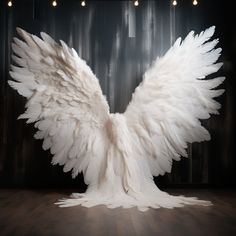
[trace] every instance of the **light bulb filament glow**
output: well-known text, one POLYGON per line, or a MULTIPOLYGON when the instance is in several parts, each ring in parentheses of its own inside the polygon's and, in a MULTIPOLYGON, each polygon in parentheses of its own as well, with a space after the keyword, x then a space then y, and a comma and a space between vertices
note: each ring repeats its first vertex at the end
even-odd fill
POLYGON ((9 1, 7 2, 9 3, 7 3, 9 7, 13 7, 11 6, 13 5, 11 0, 9 1))
POLYGON ((55 0, 53 0, 52 4, 55 8, 57 5, 57 1, 55 0))

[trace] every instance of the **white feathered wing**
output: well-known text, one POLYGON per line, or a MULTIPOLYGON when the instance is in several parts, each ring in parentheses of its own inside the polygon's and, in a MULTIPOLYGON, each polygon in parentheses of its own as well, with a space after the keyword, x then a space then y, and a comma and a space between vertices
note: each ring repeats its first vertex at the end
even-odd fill
POLYGON ((211 114, 218 114, 220 104, 213 99, 221 94, 225 91, 222 89, 214 90, 214 88, 221 84, 225 78, 221 77, 213 79, 206 79, 207 76, 218 71, 223 63, 216 63, 220 55, 221 48, 214 49, 219 40, 208 41, 214 33, 215 27, 211 27, 195 36, 192 30, 182 43, 181 38, 177 39, 175 43, 163 57, 154 61, 153 65, 145 72, 142 83, 137 87, 127 108, 124 114, 133 139, 134 150, 138 161, 142 164, 148 163, 148 167, 145 171, 151 171, 147 175, 159 176, 171 171, 172 160, 180 160, 181 156, 187 157, 186 149, 188 143, 199 142, 210 139, 210 135, 206 129, 202 126, 200 120, 209 118, 211 114))
POLYGON ((139 210, 144 211, 150 207, 155 208, 163 207, 167 208, 180 207, 187 205, 202 205, 206 206, 213 205, 208 201, 203 201, 192 197, 172 196, 158 189, 153 180, 153 176, 157 176, 171 171, 172 160, 180 160, 180 156, 187 156, 186 149, 188 143, 210 140, 209 132, 201 125, 200 120, 209 118, 211 114, 216 114, 221 105, 213 99, 222 94, 224 90, 213 90, 223 82, 224 78, 205 79, 207 75, 214 73, 221 67, 222 63, 216 63, 220 54, 221 49, 213 49, 219 40, 208 41, 214 33, 214 26, 199 35, 194 36, 192 31, 183 42, 179 38, 172 48, 161 59, 157 59, 145 73, 143 81, 136 89, 124 114, 113 114, 111 121, 111 133, 113 137, 109 147, 114 155, 110 157, 109 174, 110 178, 105 186, 105 192, 99 189, 87 193, 83 196, 75 194, 75 199, 65 199, 60 202, 61 206, 83 205, 88 207, 100 204, 104 204, 112 208, 120 206, 127 207, 137 206, 139 210), (117 163, 122 163, 126 171, 119 173, 117 163), (120 183, 125 180, 126 185, 120 183))
POLYGON ((153 181, 153 176, 170 172, 172 163, 172 159, 179 160, 181 156, 186 156, 187 143, 206 140, 210 137, 208 131, 201 126, 200 119, 207 119, 211 113, 216 113, 220 106, 213 98, 220 95, 224 90, 212 90, 224 81, 224 77, 211 80, 203 80, 206 76, 217 71, 222 64, 215 64, 220 54, 220 49, 213 49, 218 41, 214 40, 206 43, 214 33, 213 27, 195 36, 192 31, 180 45, 180 38, 163 58, 156 60, 150 69, 145 73, 143 82, 136 88, 131 101, 124 114, 109 114, 108 105, 101 91, 98 81, 84 61, 79 58, 75 51, 70 49, 62 41, 60 46, 44 33, 41 34, 43 40, 20 29, 17 30, 25 42, 14 38, 13 51, 18 56, 12 56, 18 66, 12 66, 11 76, 18 82, 8 81, 11 86, 28 99, 26 112, 19 118, 26 118, 29 122, 35 122, 39 130, 34 137, 44 139, 43 148, 50 149, 53 155, 53 163, 58 163, 64 166, 65 171, 73 170, 74 177, 80 172, 84 173, 85 181, 89 186, 85 194, 74 194, 75 199, 66 199, 59 202, 60 206, 69 206, 82 205, 88 207, 104 204, 112 208, 120 206, 127 207, 137 206, 139 210, 146 210, 150 207, 156 208, 163 207, 171 208, 191 204, 209 205, 211 202, 178 196, 172 196, 158 189, 153 181))
POLYGON ((17 31, 24 41, 15 38, 12 47, 14 53, 13 60, 17 66, 12 65, 10 75, 16 81, 8 81, 10 86, 17 90, 19 94, 27 98, 26 111, 19 118, 28 119, 27 123, 37 122, 34 125, 40 130, 33 136, 37 139, 44 139, 43 144, 43 150, 49 149, 53 155, 52 163, 57 164, 64 165, 64 172, 73 170, 72 174, 74 178, 79 172, 83 172, 86 184, 98 179, 99 169, 105 154, 106 134, 104 127, 109 115, 109 108, 106 100, 102 93, 98 80, 91 70, 81 58, 77 54, 74 49, 70 49, 62 40, 61 45, 57 44, 51 37, 44 33, 41 34, 43 40, 18 28, 17 31))

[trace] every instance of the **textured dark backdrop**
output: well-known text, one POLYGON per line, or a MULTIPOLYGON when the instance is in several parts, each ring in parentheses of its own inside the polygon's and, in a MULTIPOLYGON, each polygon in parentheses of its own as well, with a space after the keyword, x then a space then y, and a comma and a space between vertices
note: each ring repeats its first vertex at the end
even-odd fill
POLYGON ((227 80, 222 87, 226 89, 226 93, 219 99, 223 106, 220 116, 214 116, 204 123, 212 135, 212 141, 189 146, 189 159, 184 159, 180 162, 175 162, 171 174, 156 178, 159 185, 184 184, 191 186, 195 184, 205 184, 209 186, 235 186, 236 180, 236 166, 234 146, 235 130, 234 122, 235 114, 234 100, 235 96, 234 89, 236 48, 235 15, 231 1, 207 0, 201 0, 198 6, 194 7, 191 0, 185 1, 178 1, 178 6, 174 8, 168 0, 150 1, 140 1, 140 6, 135 8, 132 2, 126 1, 87 1, 87 7, 81 8, 79 0, 58 0, 58 7, 52 8, 50 0, 15 0, 12 8, 6 7, 6 1, 0 0, 0 131, 0 186, 37 187, 84 187, 82 176, 72 180, 69 173, 63 173, 61 166, 51 166, 51 154, 41 149, 41 142, 33 139, 34 125, 26 125, 23 120, 16 119, 23 112, 25 100, 10 88, 7 84, 11 50, 10 48, 12 37, 16 35, 15 27, 19 26, 38 36, 40 31, 45 31, 57 39, 62 39, 77 50, 80 56, 87 61, 99 79, 103 92, 107 97, 112 112, 122 112, 128 103, 135 88, 139 83, 145 70, 156 57, 164 54, 178 36, 185 37, 188 32, 193 29, 198 32, 212 25, 216 25, 216 37, 220 37, 220 45, 223 49, 222 59, 225 67, 218 74, 227 76, 227 80))

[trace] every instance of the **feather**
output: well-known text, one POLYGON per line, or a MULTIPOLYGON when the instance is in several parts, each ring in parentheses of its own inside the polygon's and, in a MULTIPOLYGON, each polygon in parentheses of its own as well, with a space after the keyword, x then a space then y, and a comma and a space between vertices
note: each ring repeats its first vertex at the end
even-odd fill
POLYGON ((31 97, 33 93, 30 89, 23 84, 22 83, 18 83, 13 81, 8 81, 8 83, 13 89, 17 90, 19 94, 27 98, 31 97))
POLYGON ((58 45, 57 44, 49 35, 44 32, 41 32, 40 34, 43 40, 52 46, 58 45))

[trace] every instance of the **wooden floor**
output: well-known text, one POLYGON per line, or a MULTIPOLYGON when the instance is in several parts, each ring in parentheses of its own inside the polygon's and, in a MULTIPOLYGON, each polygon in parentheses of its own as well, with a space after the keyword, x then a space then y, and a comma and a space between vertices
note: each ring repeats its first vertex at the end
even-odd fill
POLYGON ((236 235, 236 192, 232 190, 223 190, 181 189, 175 190, 167 189, 166 191, 175 195, 195 196, 205 200, 211 200, 214 205, 209 207, 197 206, 186 206, 182 208, 168 209, 163 208, 154 210, 152 209, 145 212, 139 212, 136 208, 128 209, 108 209, 103 206, 88 208, 78 206, 70 208, 60 208, 52 203, 59 199, 68 196, 71 191, 67 190, 18 190, 0 189, 0 235, 18 236, 23 235, 35 236, 40 235, 62 236, 79 235, 93 235, 97 236, 102 235, 125 235, 129 236, 136 235, 143 235, 147 236, 156 235, 179 235, 183 236, 202 235, 227 236, 236 235))

